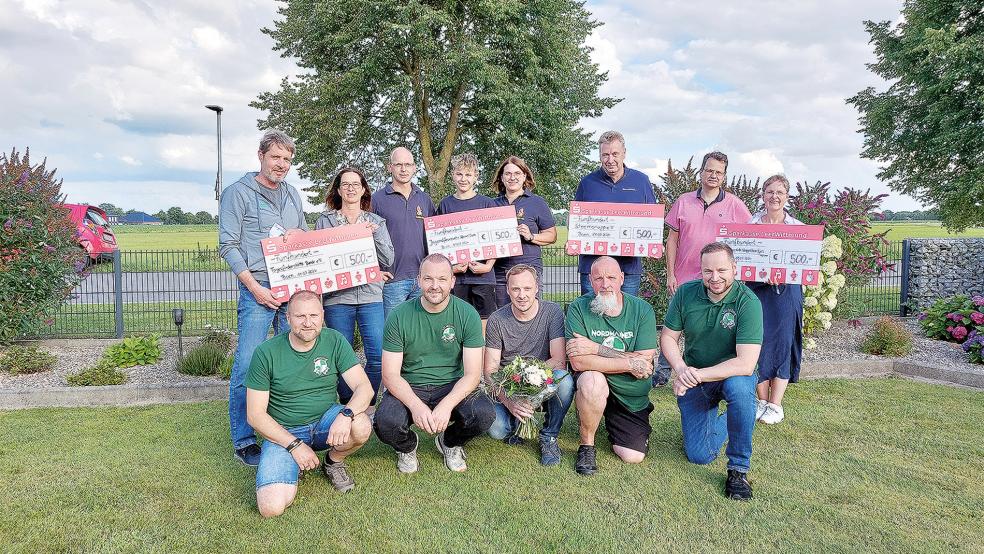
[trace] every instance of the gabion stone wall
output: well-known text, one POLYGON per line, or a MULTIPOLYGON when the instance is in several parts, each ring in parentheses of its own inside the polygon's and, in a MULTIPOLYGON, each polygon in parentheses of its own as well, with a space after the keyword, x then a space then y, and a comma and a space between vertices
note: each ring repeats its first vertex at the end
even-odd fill
POLYGON ((909 304, 917 309, 928 308, 936 299, 957 294, 975 295, 984 293, 984 239, 910 239, 909 304))

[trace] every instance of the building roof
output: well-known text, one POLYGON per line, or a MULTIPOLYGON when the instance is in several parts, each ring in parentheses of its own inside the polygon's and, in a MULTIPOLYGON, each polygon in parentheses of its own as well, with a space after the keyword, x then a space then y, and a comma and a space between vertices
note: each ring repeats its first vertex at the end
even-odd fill
POLYGON ((127 214, 121 217, 119 221, 122 223, 130 224, 151 223, 160 223, 161 220, 146 213, 137 211, 127 214))

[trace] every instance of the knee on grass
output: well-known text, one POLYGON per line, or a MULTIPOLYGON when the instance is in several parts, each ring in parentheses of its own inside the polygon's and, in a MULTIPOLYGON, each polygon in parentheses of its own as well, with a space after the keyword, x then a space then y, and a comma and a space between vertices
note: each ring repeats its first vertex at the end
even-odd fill
POLYGON ((292 485, 277 483, 264 486, 257 490, 257 507, 262 517, 269 518, 280 516, 293 501, 296 490, 296 485, 292 485))
POLYGON ((717 457, 718 453, 706 450, 689 449, 685 449, 686 456, 689 462, 700 465, 706 465, 712 463, 717 457))
POLYGON ((644 461, 646 453, 619 446, 613 446, 613 449, 616 455, 625 463, 636 464, 644 461))

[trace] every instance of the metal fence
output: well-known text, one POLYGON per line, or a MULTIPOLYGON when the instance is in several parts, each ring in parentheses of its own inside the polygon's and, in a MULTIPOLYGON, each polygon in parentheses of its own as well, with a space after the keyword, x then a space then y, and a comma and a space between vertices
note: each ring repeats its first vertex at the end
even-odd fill
MULTIPOLYGON (((215 249, 164 251, 125 251, 117 253, 112 262, 100 264, 73 290, 53 320, 53 324, 44 330, 41 337, 117 337, 137 333, 176 334, 171 310, 184 309, 183 333, 200 334, 210 327, 236 329, 236 305, 239 284, 215 249)), ((896 314, 900 312, 900 298, 903 294, 902 259, 902 241, 889 244, 885 252, 895 269, 874 278, 867 284, 847 287, 841 300, 858 315, 896 314)), ((566 305, 580 295, 580 283, 575 257, 567 256, 562 247, 543 247, 544 276, 542 292, 545 298, 566 305)))

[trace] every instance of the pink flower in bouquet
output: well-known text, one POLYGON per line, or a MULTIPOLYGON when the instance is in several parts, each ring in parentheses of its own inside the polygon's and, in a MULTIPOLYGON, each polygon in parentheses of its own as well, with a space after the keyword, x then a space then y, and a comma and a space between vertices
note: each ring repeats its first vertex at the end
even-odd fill
POLYGON ((955 326, 951 332, 952 336, 956 339, 960 340, 964 339, 967 335, 968 331, 965 327, 961 326, 955 326))
POLYGON ((551 378, 547 378, 545 381, 546 384, 549 385, 553 384, 554 381, 552 377, 551 378))
POLYGON ((512 377, 513 381, 518 383, 519 382, 521 381, 521 376, 518 374, 514 374, 512 377))
POLYGON ((971 320, 976 324, 984 324, 984 313, 979 312, 975 311, 970 316, 971 320))

